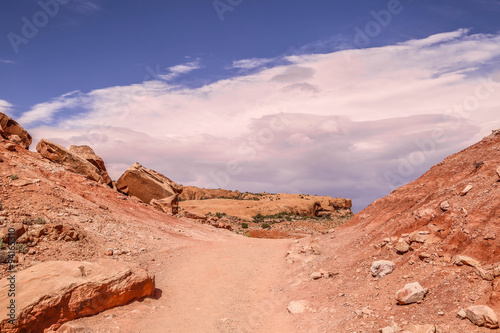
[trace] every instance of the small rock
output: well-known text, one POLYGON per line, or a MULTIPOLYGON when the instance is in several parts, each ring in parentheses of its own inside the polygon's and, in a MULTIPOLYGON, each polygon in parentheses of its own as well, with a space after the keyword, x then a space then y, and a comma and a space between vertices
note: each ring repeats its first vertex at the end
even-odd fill
POLYGON ((410 243, 424 243, 427 241, 428 235, 428 231, 427 233, 423 232, 413 232, 412 234, 411 232, 409 239, 410 243))
POLYGON ((470 183, 469 185, 468 185, 464 188, 460 194, 462 196, 466 195, 473 187, 470 183))
POLYGON ((495 240, 496 238, 496 234, 493 232, 489 232, 485 234, 483 238, 485 240, 495 240))
POLYGON ((456 313, 458 314, 456 314, 458 318, 462 319, 462 320, 467 318, 467 315, 464 309, 462 309, 458 312, 456 313))
POLYGON ((468 308, 465 311, 468 319, 474 324, 478 326, 483 326, 487 328, 499 328, 498 318, 495 312, 489 307, 485 305, 476 305, 468 308))
POLYGON ((299 314, 305 312, 305 311, 307 308, 307 303, 305 300, 301 300, 299 301, 292 301, 288 304, 287 309, 291 314, 299 314))
POLYGON ((322 276, 321 272, 313 272, 311 275, 311 279, 316 280, 321 278, 322 276))
POLYGON ((372 276, 381 278, 393 272, 395 264, 394 262, 385 260, 380 260, 372 263, 371 270, 371 272, 372 276))
POLYGON ((499 178, 500 178, 500 165, 496 170, 496 172, 499 178))
POLYGON ((113 255, 120 255, 123 253, 119 250, 114 250, 113 253, 113 255))
POLYGON ((398 254, 403 254, 409 251, 410 250, 410 246, 409 245, 405 240, 401 239, 397 242, 395 248, 398 254))
POLYGON ((396 299, 399 304, 409 304, 419 302, 423 300, 427 292, 418 282, 413 282, 415 283, 410 283, 405 285, 403 289, 399 290, 396 294, 396 299))
POLYGON ((440 209, 444 212, 448 211, 451 207, 448 201, 442 201, 440 205, 440 209))
POLYGON ((112 256, 113 254, 113 250, 108 248, 104 253, 106 256, 112 256))
POLYGON ((445 313, 442 311, 440 311, 436 314, 439 316, 444 316, 445 313))
POLYGON ((426 252, 423 252, 419 254, 419 258, 422 260, 425 260, 430 258, 431 256, 432 255, 426 252))
POLYGON ((16 145, 12 143, 8 143, 6 144, 5 144, 4 148, 9 151, 16 151, 16 145))
POLYGON ((383 328, 382 328, 377 332, 382 333, 394 333, 396 332, 392 327, 388 326, 383 328))
POLYGON ((480 263, 478 261, 467 256, 461 255, 456 255, 454 258, 453 263, 459 266, 466 265, 477 268, 478 267, 480 267, 480 263))

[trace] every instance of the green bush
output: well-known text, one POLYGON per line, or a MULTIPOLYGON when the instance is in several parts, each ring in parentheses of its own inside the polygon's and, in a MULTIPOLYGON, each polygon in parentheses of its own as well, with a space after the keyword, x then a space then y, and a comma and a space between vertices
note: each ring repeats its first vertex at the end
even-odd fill
POLYGON ((216 212, 215 215, 218 219, 219 218, 226 216, 226 213, 220 212, 216 212))
POLYGON ((13 174, 15 175, 11 175, 10 178, 11 180, 15 180, 19 178, 17 174, 13 174))
POLYGON ((3 239, 1 237, 0 239, 0 249, 3 249, 4 245, 3 239))
POLYGON ((249 227, 248 223, 243 222, 241 225, 241 226, 243 229, 247 229, 249 227))
POLYGON ((267 223, 262 223, 261 226, 263 229, 270 229, 271 227, 272 226, 267 223))
POLYGON ((263 222, 265 217, 261 214, 260 213, 254 216, 253 217, 253 221, 254 223, 258 223, 263 222))
POLYGON ((34 224, 42 224, 42 225, 46 224, 46 222, 44 218, 43 217, 39 217, 35 220, 37 221, 34 221, 34 224))
POLYGON ((16 246, 15 247, 17 252, 25 254, 28 252, 28 246, 25 244, 16 244, 16 246))

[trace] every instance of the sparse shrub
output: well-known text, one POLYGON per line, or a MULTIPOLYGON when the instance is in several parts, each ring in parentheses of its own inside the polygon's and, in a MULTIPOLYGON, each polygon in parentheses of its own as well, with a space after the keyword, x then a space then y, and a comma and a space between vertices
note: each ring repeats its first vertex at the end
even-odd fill
POLYGON ((241 226, 243 229, 247 229, 249 227, 248 223, 243 222, 241 225, 241 226))
POLYGON ((3 204, 0 200, 0 210, 3 210, 3 204))
POLYGON ((263 229, 270 229, 271 227, 271 225, 267 223, 262 223, 261 226, 263 229))
POLYGON ((25 254, 28 252, 28 246, 25 244, 16 244, 16 246, 15 247, 17 252, 25 254))
POLYGON ((263 220, 264 222, 264 217, 263 215, 259 213, 260 214, 258 214, 254 216, 253 217, 253 222, 258 223, 262 222, 263 220))
POLYGON ((11 181, 12 180, 15 180, 19 178, 17 174, 14 174, 10 176, 11 181))
POLYGON ((215 215, 217 218, 221 218, 227 215, 225 214, 227 213, 220 212, 216 212, 215 215))
POLYGON ((4 247, 5 246, 2 238, 0 238, 0 249, 3 249, 4 247))
POLYGON ((29 218, 24 218, 26 219, 23 219, 22 223, 26 225, 32 225, 34 224, 33 220, 29 218))
POLYGON ((39 224, 43 225, 47 223, 46 222, 44 218, 42 217, 38 217, 34 222, 34 224, 39 224))

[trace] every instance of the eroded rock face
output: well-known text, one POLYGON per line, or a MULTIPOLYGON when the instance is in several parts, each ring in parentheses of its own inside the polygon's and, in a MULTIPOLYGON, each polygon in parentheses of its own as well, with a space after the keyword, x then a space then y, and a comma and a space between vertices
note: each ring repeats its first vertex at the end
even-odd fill
POLYGON ((101 260, 96 262, 51 261, 38 264, 16 274, 16 325, 10 324, 8 315, 10 300, 8 296, 9 282, 5 279, 0 280, 0 331, 5 333, 24 332, 42 332, 46 330, 55 330, 68 321, 78 318, 95 314, 107 309, 125 304, 132 300, 153 294, 155 289, 155 281, 153 275, 134 264, 119 262, 111 260, 101 260))
POLYGON ((97 155, 95 153, 92 148, 86 145, 77 146, 71 145, 68 150, 73 153, 81 157, 91 163, 97 168, 98 168, 103 177, 103 178, 107 185, 112 186, 112 181, 107 172, 103 159, 97 155))
POLYGON ((116 184, 118 190, 128 195, 134 196, 146 203, 152 204, 155 207, 168 213, 177 214, 178 210, 178 196, 182 191, 182 186, 171 180, 165 176, 153 170, 144 167, 137 162, 125 171, 125 172, 118 180, 116 184))
POLYGON ((32 142, 32 138, 30 134, 20 125, 15 121, 6 115, 0 112, 0 135, 6 139, 14 142, 26 149, 28 149, 32 142))
POLYGON ((106 171, 103 171, 84 158, 76 154, 71 152, 65 148, 46 139, 42 139, 37 145, 36 149, 42 156, 56 163, 61 164, 69 168, 72 172, 80 174, 87 177, 87 178, 112 187, 111 180, 106 171))

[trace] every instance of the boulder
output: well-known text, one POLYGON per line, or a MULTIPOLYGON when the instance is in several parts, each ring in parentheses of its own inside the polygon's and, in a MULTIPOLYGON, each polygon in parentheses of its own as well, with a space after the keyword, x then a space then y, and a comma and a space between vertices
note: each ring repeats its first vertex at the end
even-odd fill
POLYGON ((144 167, 138 163, 136 163, 128 168, 122 176, 118 180, 116 184, 117 189, 126 194, 134 196, 146 203, 151 204, 157 208, 168 213, 177 214, 178 210, 178 196, 182 191, 182 186, 171 180, 165 176, 153 170, 144 167))
POLYGON ((481 264, 476 260, 467 256, 461 255, 456 255, 453 260, 453 263, 459 266, 466 265, 476 268, 481 267, 481 264))
POLYGON ((371 272, 372 276, 381 278, 393 272, 395 264, 394 262, 385 260, 380 260, 372 263, 371 270, 371 272))
POLYGON ((448 201, 444 201, 440 203, 440 209, 444 212, 449 211, 451 207, 450 203, 448 201))
POLYGON ((3 240, 4 244, 7 244, 9 241, 9 229, 13 234, 16 240, 17 239, 23 235, 26 231, 24 227, 24 225, 19 223, 20 224, 13 224, 12 226, 4 227, 0 228, 0 239, 3 240))
POLYGON ((410 283, 405 285, 403 289, 399 290, 396 294, 396 299, 399 304, 409 304, 419 302, 423 300, 427 292, 418 282, 413 282, 415 283, 410 283))
POLYGON ((465 310, 468 319, 474 324, 478 326, 483 326, 487 328, 499 328, 498 318, 495 312, 489 307, 485 305, 474 305, 476 306, 471 306, 465 310))
POLYGON ((107 172, 103 172, 90 162, 76 154, 71 152, 63 147, 43 138, 36 146, 37 151, 44 157, 56 163, 66 166, 71 171, 84 176, 87 178, 112 187, 111 181, 108 176, 107 172))
POLYGON ((71 145, 68 150, 72 153, 77 155, 83 158, 94 165, 101 173, 103 177, 106 184, 112 186, 112 181, 107 172, 103 159, 97 155, 95 153, 92 148, 87 145, 83 145, 79 146, 71 145))
POLYGON ((400 254, 403 254, 409 251, 410 250, 410 246, 409 245, 404 239, 400 239, 396 244, 395 246, 395 250, 400 254))
POLYGON ((0 281, 0 331, 5 333, 24 332, 43 332, 49 330, 56 330, 64 323, 77 318, 93 315, 110 308, 126 304, 134 299, 152 295, 155 289, 155 283, 154 276, 134 264, 119 262, 112 260, 101 260, 96 262, 50 261, 38 264, 16 274, 16 296, 15 300, 16 314, 16 320, 15 325, 9 324, 8 309, 11 299, 8 295, 9 283, 6 277, 0 281))
POLYGON ((350 209, 352 206, 352 201, 351 199, 347 199, 341 198, 337 197, 339 198, 335 198, 329 201, 329 206, 336 210, 341 209, 350 209))
POLYGON ((28 149, 32 142, 32 138, 30 134, 21 126, 15 121, 6 115, 0 112, 0 135, 6 139, 15 142, 23 148, 28 149))
POLYGON ((460 194, 461 196, 465 196, 469 191, 473 189, 473 186, 470 184, 468 185, 464 188, 460 194))

